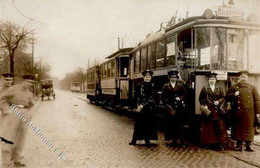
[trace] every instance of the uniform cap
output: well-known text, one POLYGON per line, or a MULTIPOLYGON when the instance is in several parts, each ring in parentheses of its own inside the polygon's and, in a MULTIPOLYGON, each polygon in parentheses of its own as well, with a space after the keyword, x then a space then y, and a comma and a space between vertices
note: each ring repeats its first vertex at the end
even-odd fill
POLYGON ((2 76, 5 77, 14 77, 14 74, 12 73, 3 73, 2 76))
POLYGON ((243 71, 238 72, 238 76, 240 76, 244 74, 247 75, 249 75, 249 72, 245 70, 241 70, 243 71))
POLYGON ((151 76, 153 75, 153 71, 149 70, 146 70, 142 72, 142 75, 145 76, 148 74, 151 76))
POLYGON ((176 58, 178 59, 176 60, 182 61, 186 61, 186 58, 182 56, 180 56, 176 58))

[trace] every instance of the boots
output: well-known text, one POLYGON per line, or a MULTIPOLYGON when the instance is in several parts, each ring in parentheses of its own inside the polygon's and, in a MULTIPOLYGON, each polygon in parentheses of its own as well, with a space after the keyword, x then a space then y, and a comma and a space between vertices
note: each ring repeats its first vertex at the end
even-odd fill
POLYGON ((246 147, 245 151, 251 152, 255 151, 251 148, 250 143, 252 142, 246 141, 246 147))
POLYGON ((233 149, 236 151, 242 151, 242 141, 238 140, 235 148, 233 149))

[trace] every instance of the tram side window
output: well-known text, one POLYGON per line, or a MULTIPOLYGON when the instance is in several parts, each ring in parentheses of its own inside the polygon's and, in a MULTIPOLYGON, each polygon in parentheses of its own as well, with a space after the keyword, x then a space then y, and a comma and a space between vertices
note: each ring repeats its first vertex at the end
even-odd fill
POLYGON ((115 77, 115 63, 113 59, 111 62, 111 77, 115 77))
POLYGON ((172 36, 166 39, 166 46, 167 50, 166 55, 166 66, 175 65, 175 59, 176 55, 175 53, 175 49, 176 45, 175 47, 176 36, 172 36))
POLYGON ((104 66, 104 78, 107 78, 107 63, 105 63, 104 66))
POLYGON ((155 67, 155 44, 151 44, 153 45, 148 46, 148 69, 154 69, 155 67))
POLYGON ((146 62, 147 58, 146 60, 147 56, 147 48, 145 47, 146 48, 142 48, 141 51, 141 71, 147 70, 146 69, 146 64, 147 66, 146 62))
POLYGON ((199 59, 199 69, 210 69, 210 28, 197 28, 196 31, 196 53, 199 59))
POLYGON ((248 68, 250 72, 252 72, 259 73, 260 71, 260 31, 255 31, 251 30, 250 32, 249 30, 248 41, 248 48, 249 66, 248 68))
POLYGON ((156 68, 159 68, 164 66, 165 54, 165 41, 163 40, 161 41, 160 41, 156 43, 156 68))
POLYGON ((135 73, 141 72, 140 71, 140 50, 138 50, 135 54, 135 73))
POLYGON ((227 31, 228 39, 227 37, 228 49, 228 70, 237 70, 246 69, 247 62, 246 53, 246 35, 244 30, 242 29, 228 29, 227 31))
POLYGON ((104 78, 104 66, 102 64, 101 69, 101 74, 103 80, 104 78))
POLYGON ((108 62, 107 65, 107 77, 110 78, 111 74, 110 75, 111 69, 111 62, 108 62))

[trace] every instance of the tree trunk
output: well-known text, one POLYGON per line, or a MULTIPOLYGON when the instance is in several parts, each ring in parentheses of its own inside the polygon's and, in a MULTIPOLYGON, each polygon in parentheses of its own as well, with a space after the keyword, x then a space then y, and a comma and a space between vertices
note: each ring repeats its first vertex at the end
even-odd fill
POLYGON ((14 73, 14 53, 11 52, 10 55, 10 73, 14 73))

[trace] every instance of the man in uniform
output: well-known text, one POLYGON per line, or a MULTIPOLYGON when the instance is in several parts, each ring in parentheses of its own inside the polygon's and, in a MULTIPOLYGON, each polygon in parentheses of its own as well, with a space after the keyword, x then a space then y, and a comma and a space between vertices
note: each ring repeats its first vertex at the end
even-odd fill
POLYGON ((179 80, 181 80, 184 84, 184 85, 188 86, 189 84, 189 73, 186 67, 186 58, 184 57, 179 56, 177 59, 178 61, 178 65, 176 69, 179 73, 179 80))
POLYGON ((233 108, 232 121, 232 138, 236 140, 237 140, 237 144, 235 148, 236 151, 242 151, 242 142, 245 141, 246 143, 246 151, 252 152, 253 150, 250 145, 250 144, 253 140, 254 136, 254 122, 256 118, 256 114, 260 114, 260 98, 257 90, 255 86, 252 85, 247 83, 248 79, 249 72, 247 71, 241 71, 238 73, 239 79, 238 77, 238 82, 230 87, 226 95, 227 97, 227 101, 232 102, 236 105, 231 108, 233 108))
POLYGON ((16 166, 17 167, 26 167, 22 159, 21 152, 23 148, 25 140, 26 132, 26 126, 25 122, 29 121, 31 119, 29 111, 33 104, 32 101, 33 100, 32 85, 31 83, 34 76, 30 75, 23 75, 24 80, 21 83, 8 88, 0 97, 0 106, 4 107, 2 114, 1 130, 2 135, 14 143, 14 145, 7 144, 2 142, 1 148, 2 158, 3 167, 7 167, 7 168, 16 166), (17 111, 23 115, 25 120, 21 120, 23 119, 18 116, 17 111), (16 106, 16 110, 12 107, 16 106))
MULTIPOLYGON (((7 88, 11 87, 13 85, 13 81, 14 75, 13 73, 5 73, 3 74, 2 75, 2 82, 3 86, 0 89, 0 97, 7 89, 7 88)), ((5 137, 1 137, 2 136, 0 131, 0 139, 0 140, 6 143, 12 144, 13 142, 6 140, 5 137)), ((2 116, 2 112, 4 109, 1 105, 0 108, 0 122, 1 124, 2 116)))

